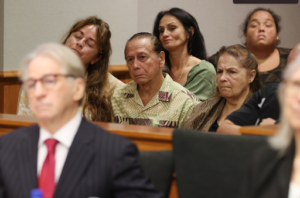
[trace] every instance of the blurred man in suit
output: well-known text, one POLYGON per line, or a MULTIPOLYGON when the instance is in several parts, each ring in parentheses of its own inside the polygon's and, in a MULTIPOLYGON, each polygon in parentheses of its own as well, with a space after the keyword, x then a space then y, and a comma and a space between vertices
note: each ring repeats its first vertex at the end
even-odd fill
POLYGON ((121 137, 109 133, 86 121, 78 111, 85 92, 84 68, 78 56, 68 48, 59 44, 47 44, 39 47, 33 52, 26 56, 21 66, 20 77, 25 86, 33 113, 38 118, 38 124, 14 131, 0 138, 0 197, 7 198, 20 198, 29 197, 30 190, 36 188, 42 189, 44 193, 44 198, 76 198, 99 197, 103 198, 116 197, 162 197, 146 177, 137 162, 138 151, 133 143, 121 137))

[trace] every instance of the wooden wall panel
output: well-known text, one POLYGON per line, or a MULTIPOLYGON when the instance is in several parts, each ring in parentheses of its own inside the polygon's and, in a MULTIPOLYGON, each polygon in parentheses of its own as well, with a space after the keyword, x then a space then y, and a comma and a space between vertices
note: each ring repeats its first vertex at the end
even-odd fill
POLYGON ((110 65, 109 70, 111 73, 113 75, 120 80, 126 84, 131 81, 132 81, 132 80, 129 74, 128 69, 126 65, 113 65, 115 66, 111 66, 110 65))
POLYGON ((17 110, 18 98, 19 92, 21 85, 22 84, 17 82, 19 81, 15 82, 5 83, 4 86, 4 113, 9 114, 16 114, 17 110))
POLYGON ((3 73, 4 72, 0 71, 0 113, 3 113, 4 111, 4 80, 3 73))
POLYGON ((18 96, 21 85, 21 83, 18 78, 18 71, 5 71, 4 70, 3 75, 4 82, 2 86, 4 99, 3 104, 3 113, 12 114, 16 114, 17 110, 18 96))
MULTIPOLYGON (((16 70, 12 71, 0 71, 0 113, 12 114, 16 114, 17 110, 18 97, 21 84, 18 79, 18 72, 19 71, 16 70)), ((114 65, 109 67, 109 71, 117 78, 126 83, 130 82, 131 80, 130 76, 128 72, 128 69, 126 65, 114 65)))

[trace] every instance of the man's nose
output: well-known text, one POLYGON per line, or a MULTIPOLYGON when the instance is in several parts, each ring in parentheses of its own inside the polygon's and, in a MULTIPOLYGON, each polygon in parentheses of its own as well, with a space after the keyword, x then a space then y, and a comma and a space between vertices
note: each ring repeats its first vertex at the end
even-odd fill
POLYGON ((134 69, 138 69, 139 67, 139 65, 138 60, 134 59, 136 60, 133 60, 133 67, 134 69))
POLYGON ((34 96, 38 98, 42 97, 44 96, 46 92, 44 86, 43 86, 41 81, 37 81, 34 88, 33 93, 34 91, 34 96))

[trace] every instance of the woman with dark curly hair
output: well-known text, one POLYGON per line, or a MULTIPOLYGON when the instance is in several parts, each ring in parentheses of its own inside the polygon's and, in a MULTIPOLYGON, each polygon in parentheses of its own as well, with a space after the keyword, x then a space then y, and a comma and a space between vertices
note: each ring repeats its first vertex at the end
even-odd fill
POLYGON ((179 8, 172 8, 172 9, 158 13, 153 28, 153 34, 161 41, 165 54, 166 64, 165 71, 170 74, 173 80, 184 86, 187 89, 197 96, 202 101, 209 99, 215 95, 216 85, 216 73, 213 65, 206 61, 206 51, 204 39, 201 33, 195 18, 186 11, 179 8))
MULTIPOLYGON (((112 52, 110 41, 111 35, 109 25, 99 18, 92 16, 75 23, 67 33, 62 43, 73 50, 80 58, 86 69, 86 92, 82 107, 83 116, 92 121, 111 121, 111 109, 110 98, 115 87, 124 84, 114 77, 108 72, 109 58, 112 52)), ((23 89, 20 89, 18 108, 17 115, 32 115, 27 98, 23 89)))
MULTIPOLYGON (((272 10, 263 8, 256 8, 248 14, 242 26, 242 30, 245 40, 245 45, 255 56, 258 63, 258 68, 261 81, 263 85, 276 82, 277 83, 281 81, 281 75, 283 70, 286 66, 288 56, 291 50, 292 49, 281 48, 276 46, 280 43, 279 34, 281 28, 279 24, 281 19, 278 15, 273 12, 272 10)), ((218 59, 218 53, 208 58, 209 61, 216 66, 218 59)))

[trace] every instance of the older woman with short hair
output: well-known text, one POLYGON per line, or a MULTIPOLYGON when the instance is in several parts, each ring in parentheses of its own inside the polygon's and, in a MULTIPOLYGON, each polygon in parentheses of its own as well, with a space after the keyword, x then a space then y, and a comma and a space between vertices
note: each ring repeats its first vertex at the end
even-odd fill
POLYGON ((243 104, 249 100, 253 93, 257 91, 261 87, 258 73, 256 60, 253 54, 243 46, 239 45, 234 45, 227 47, 222 47, 219 51, 220 56, 217 67, 217 86, 220 96, 215 97, 197 105, 194 109, 186 124, 185 124, 183 128, 205 131, 215 132, 220 124, 221 124, 230 113, 240 108, 243 104))
POLYGON ((277 134, 273 136, 269 139, 268 144, 258 150, 254 157, 252 162, 249 167, 248 176, 242 186, 241 194, 240 198, 285 198, 296 198, 300 197, 300 115, 300 54, 296 60, 289 65, 283 74, 283 80, 278 89, 278 94, 281 110, 280 120, 281 122, 277 134))

